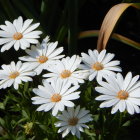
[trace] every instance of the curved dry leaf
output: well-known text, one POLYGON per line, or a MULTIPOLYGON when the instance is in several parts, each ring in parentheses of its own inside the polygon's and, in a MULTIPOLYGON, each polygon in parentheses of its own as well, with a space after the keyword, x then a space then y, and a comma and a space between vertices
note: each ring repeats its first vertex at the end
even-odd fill
MULTIPOLYGON (((115 33, 113 33, 111 37, 111 38, 126 44, 140 50, 140 43, 132 40, 122 35, 115 33)), ((84 31, 79 33, 78 38, 80 39, 90 37, 98 37, 99 35, 99 30, 87 30, 89 31, 84 31)))
POLYGON ((140 8, 139 4, 135 3, 120 3, 122 4, 118 4, 112 7, 106 15, 103 21, 102 25, 100 29, 99 35, 97 43, 97 47, 98 51, 102 51, 101 50, 106 48, 107 43, 110 37, 117 22, 121 16, 128 7, 132 6, 136 8, 140 9, 140 8))

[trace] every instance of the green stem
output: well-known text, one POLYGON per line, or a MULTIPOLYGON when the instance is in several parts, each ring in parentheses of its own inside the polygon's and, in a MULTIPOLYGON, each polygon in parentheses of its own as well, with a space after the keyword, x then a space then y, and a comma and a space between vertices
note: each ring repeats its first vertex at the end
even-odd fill
POLYGON ((114 135, 114 136, 113 140, 117 140, 118 134, 120 130, 122 124, 123 114, 124 113, 119 113, 118 126, 118 127, 114 135))
POLYGON ((68 34, 68 51, 70 55, 72 55, 76 53, 77 49, 77 35, 78 37, 77 30, 77 25, 78 19, 77 21, 78 13, 78 0, 68 0, 68 27, 69 25, 68 34))

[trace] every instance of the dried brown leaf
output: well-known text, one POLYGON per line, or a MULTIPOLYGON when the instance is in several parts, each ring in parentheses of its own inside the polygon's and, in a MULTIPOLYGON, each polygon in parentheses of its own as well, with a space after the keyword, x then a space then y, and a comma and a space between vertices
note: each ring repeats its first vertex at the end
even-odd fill
POLYGON ((120 3, 122 4, 118 4, 114 6, 109 10, 104 19, 102 25, 100 29, 99 35, 97 43, 97 47, 98 51, 100 51, 106 48, 107 43, 112 33, 115 26, 119 19, 127 8, 131 6, 135 7, 136 8, 140 9, 140 8, 139 4, 133 3, 120 3))

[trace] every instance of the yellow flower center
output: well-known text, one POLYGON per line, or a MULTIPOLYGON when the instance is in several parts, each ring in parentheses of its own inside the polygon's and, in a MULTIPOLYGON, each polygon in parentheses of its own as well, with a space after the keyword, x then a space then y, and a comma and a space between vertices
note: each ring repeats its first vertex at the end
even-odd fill
POLYGON ((71 76, 71 72, 69 70, 65 70, 60 74, 61 78, 66 78, 71 76))
POLYGON ((74 118, 70 118, 68 121, 69 125, 74 126, 78 123, 78 118, 76 117, 72 117, 74 118))
POLYGON ((41 56, 38 58, 38 62, 41 63, 45 63, 48 59, 49 58, 45 56, 41 56))
POLYGON ((15 40, 19 40, 23 37, 22 33, 16 32, 13 36, 14 41, 15 40))
POLYGON ((96 63, 92 65, 92 69, 95 69, 93 70, 99 71, 103 69, 104 68, 103 64, 102 64, 98 62, 96 62, 96 63))
POLYGON ((120 90, 117 94, 117 98, 121 99, 119 100, 124 100, 128 98, 129 97, 129 93, 123 90, 120 90))
POLYGON ((51 98, 51 101, 54 102, 59 102, 61 99, 62 98, 60 94, 53 94, 51 98))
POLYGON ((18 75, 19 77, 19 72, 15 71, 17 72, 12 72, 9 76, 10 79, 15 79, 18 75))

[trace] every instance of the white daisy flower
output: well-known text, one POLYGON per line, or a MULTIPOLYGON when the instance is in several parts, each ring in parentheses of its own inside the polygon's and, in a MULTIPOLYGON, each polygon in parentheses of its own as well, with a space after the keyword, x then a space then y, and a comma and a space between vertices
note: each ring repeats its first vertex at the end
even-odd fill
POLYGON ((79 88, 79 85, 73 86, 71 88, 71 84, 70 84, 67 82, 65 82, 65 83, 59 80, 53 80, 51 83, 51 84, 46 81, 48 80, 44 80, 43 82, 43 86, 39 85, 38 88, 33 89, 33 92, 38 96, 36 96, 32 98, 33 102, 33 104, 41 104, 40 107, 37 108, 37 111, 44 111, 46 112, 52 109, 52 115, 55 116, 56 116, 59 110, 62 111, 63 111, 65 106, 72 107, 74 106, 74 103, 70 100, 74 100, 79 98, 80 96, 79 97, 80 92, 79 91, 75 91, 79 88))
POLYGON ((82 56, 82 60, 84 64, 81 64, 79 68, 86 70, 89 70, 90 74, 89 76, 89 80, 92 81, 96 76, 97 81, 103 80, 102 79, 102 77, 106 76, 104 75, 109 75, 113 76, 116 74, 112 71, 119 71, 120 73, 121 69, 121 68, 117 66, 121 63, 118 61, 111 61, 114 57, 115 55, 110 53, 106 53, 106 50, 102 50, 100 53, 96 50, 91 51, 89 48, 88 53, 89 54, 81 53, 82 56))
POLYGON ((132 74, 130 71, 126 76, 124 80, 122 76, 120 73, 116 74, 116 77, 107 76, 106 78, 105 78, 107 82, 100 81, 99 83, 101 86, 102 87, 97 87, 94 89, 98 92, 103 94, 96 98, 96 100, 106 100, 99 106, 102 108, 106 107, 110 107, 113 106, 111 113, 113 114, 114 113, 118 111, 122 112, 126 110, 129 112, 127 113, 134 114, 136 111, 136 113, 140 113, 140 110, 138 106, 140 106, 140 82, 138 81, 139 77, 138 75, 132 78, 132 74))
POLYGON ((16 62, 18 63, 16 65, 15 62, 12 61, 11 64, 7 65, 5 65, 5 64, 1 66, 3 70, 0 70, 0 89, 2 88, 4 89, 11 86, 13 84, 15 89, 18 89, 19 83, 20 85, 22 81, 26 82, 28 81, 32 81, 32 78, 29 76, 34 76, 36 74, 33 70, 32 72, 32 69, 25 64, 20 61, 16 62))
POLYGON ((62 137, 64 137, 69 133, 70 133, 71 131, 72 135, 76 135, 79 139, 80 137, 80 131, 83 132, 84 132, 83 128, 90 128, 84 123, 86 123, 93 120, 91 116, 92 115, 88 113, 90 112, 84 108, 80 109, 80 106, 77 106, 75 110, 72 106, 72 108, 69 108, 68 106, 67 111, 65 109, 62 113, 62 114, 57 116, 57 118, 61 121, 56 122, 55 125, 57 127, 61 127, 58 131, 58 133, 63 132, 62 135, 62 137))
POLYGON ((86 70, 77 70, 78 67, 81 62, 81 58, 79 56, 73 55, 71 58, 69 57, 64 58, 60 61, 56 61, 58 62, 54 65, 50 66, 47 70, 51 72, 51 73, 44 74, 43 77, 47 77, 47 79, 50 83, 53 79, 59 79, 63 81, 68 81, 68 82, 73 84, 75 85, 79 83, 84 83, 84 79, 86 79, 88 74, 88 71, 86 70))
POLYGON ((30 43, 35 44, 39 43, 38 42, 37 38, 41 38, 38 36, 43 32, 39 31, 32 31, 35 29, 40 25, 39 23, 33 24, 31 24, 33 20, 32 19, 28 19, 24 22, 23 23, 23 18, 20 16, 19 18, 14 20, 13 23, 9 22, 10 21, 5 21, 5 24, 7 25, 0 25, 0 28, 3 30, 0 30, 0 37, 1 35, 0 41, 0 45, 3 45, 1 49, 1 52, 5 52, 3 51, 8 50, 14 45, 14 49, 17 51, 20 48, 24 50, 30 46, 30 43))
POLYGON ((43 69, 47 69, 48 66, 57 60, 65 56, 63 55, 58 55, 63 52, 63 47, 56 48, 58 44, 58 42, 52 43, 47 42, 49 41, 49 37, 48 36, 43 40, 42 44, 38 44, 37 46, 32 46, 30 51, 30 49, 25 50, 28 55, 27 56, 19 57, 20 60, 27 61, 27 65, 28 63, 30 67, 31 66, 34 70, 35 72, 36 70, 37 74, 38 76, 42 71, 43 69))

